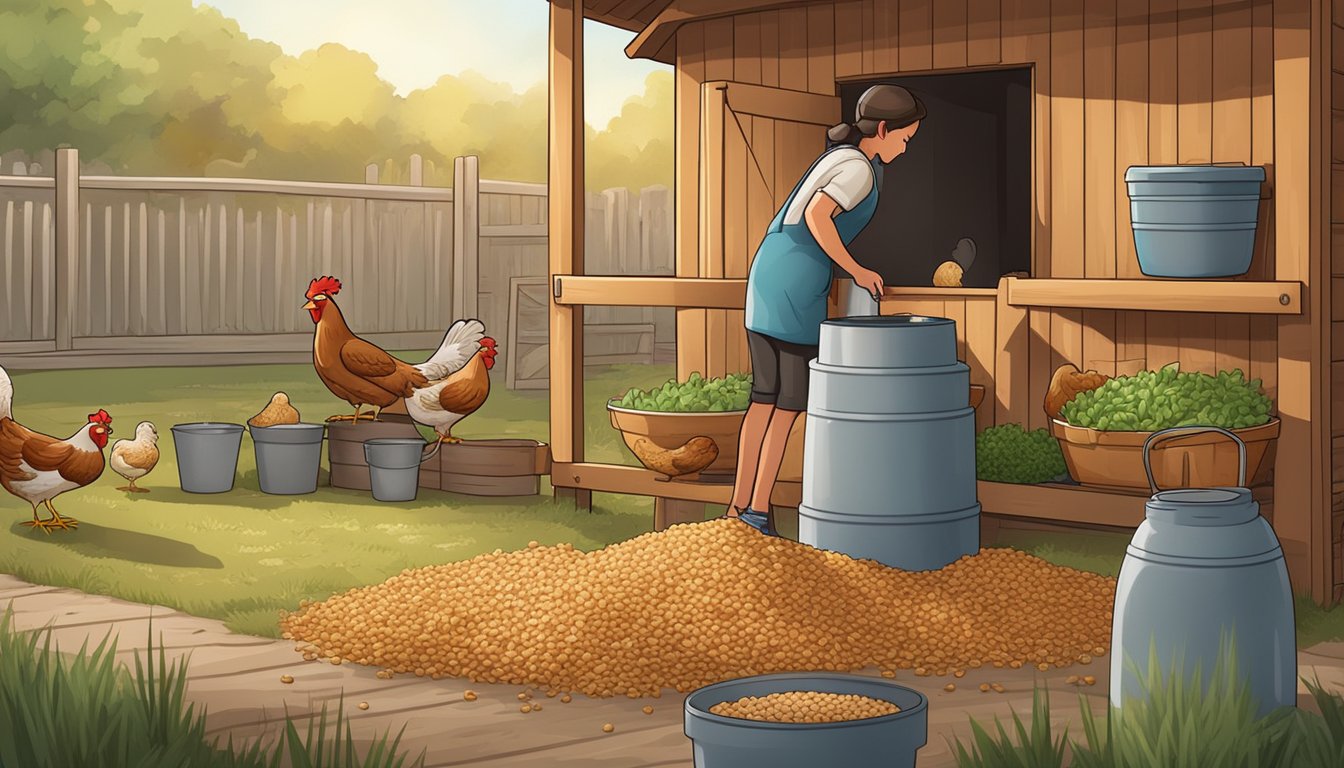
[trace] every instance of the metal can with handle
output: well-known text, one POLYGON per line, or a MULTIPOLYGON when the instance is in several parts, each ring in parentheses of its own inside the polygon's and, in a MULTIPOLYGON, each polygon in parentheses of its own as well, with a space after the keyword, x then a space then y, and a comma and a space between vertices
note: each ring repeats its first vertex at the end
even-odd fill
POLYGON ((1144 444, 1143 459, 1152 495, 1146 505, 1146 518, 1133 536, 1120 571, 1114 609, 1111 652, 1111 704, 1118 709, 1148 694, 1143 681, 1155 675, 1164 682, 1176 670, 1189 681, 1198 671, 1206 689, 1221 651, 1234 664, 1239 681, 1245 682, 1260 714, 1296 704, 1297 666, 1293 597, 1281 545, 1246 486, 1245 444, 1232 432, 1216 427, 1177 427, 1153 432, 1144 444), (1240 458, 1238 487, 1159 490, 1154 481, 1148 453, 1155 443, 1175 433, 1218 432, 1237 442, 1240 458), (1159 670, 1149 669, 1150 655, 1155 652, 1159 670))

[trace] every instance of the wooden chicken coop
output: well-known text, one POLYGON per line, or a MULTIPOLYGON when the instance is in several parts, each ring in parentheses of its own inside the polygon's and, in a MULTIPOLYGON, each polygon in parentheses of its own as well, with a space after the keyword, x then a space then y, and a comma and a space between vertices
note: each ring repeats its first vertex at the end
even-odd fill
MULTIPOLYGON (((1344 3, 1303 0, 852 0, 848 2, 770 2, 766 0, 553 0, 551 12, 551 418, 554 486, 581 501, 593 490, 643 494, 666 500, 726 503, 728 488, 692 482, 661 482, 645 470, 585 463, 582 442, 582 308, 590 304, 676 307, 678 374, 720 375, 748 368, 742 312, 749 260, 776 208, 825 143, 825 128, 851 115, 856 95, 873 82, 899 82, 933 102, 909 153, 887 168, 875 235, 854 243, 856 257, 888 278, 882 312, 912 312, 956 319, 960 354, 990 395, 977 413, 978 428, 1014 421, 1032 429, 1048 425, 1041 402, 1054 368, 1066 362, 1116 376, 1179 362, 1182 370, 1242 370, 1261 380, 1282 424, 1271 480, 1255 490, 1283 545, 1295 589, 1321 602, 1338 600, 1344 579, 1344 407, 1331 407, 1344 391, 1344 135, 1344 15, 1344 3), (676 278, 584 276, 583 188, 583 16, 631 31, 628 55, 672 64, 676 83, 676 278), (1239 163, 1266 168, 1251 271, 1233 280, 1149 280, 1138 270, 1124 175, 1129 166, 1239 163), (978 231, 988 259, 962 288, 939 288, 903 277, 905 266, 947 257, 959 228, 978 231), (922 219, 951 229, 918 232, 922 219), (938 107, 959 118, 935 121, 938 107)), ((1132 529, 1143 519, 1144 495, 1048 484, 1019 486, 980 482, 985 520, 1034 520, 1132 529)), ((781 505, 797 504, 799 485, 785 482, 776 492, 781 505)))

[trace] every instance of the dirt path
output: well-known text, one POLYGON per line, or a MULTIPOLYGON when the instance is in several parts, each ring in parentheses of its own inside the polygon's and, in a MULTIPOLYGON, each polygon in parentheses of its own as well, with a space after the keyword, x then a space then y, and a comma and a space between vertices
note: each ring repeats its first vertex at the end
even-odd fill
MULTIPOLYGON (((535 692, 543 711, 525 715, 519 712, 518 687, 399 676, 391 680, 377 679, 373 668, 303 661, 290 642, 233 634, 217 621, 195 617, 160 606, 148 606, 71 590, 32 585, 0 573, 0 610, 11 605, 20 631, 52 626, 54 642, 66 651, 95 646, 110 632, 117 637, 118 657, 128 662, 146 648, 151 614, 156 643, 176 657, 190 654, 188 699, 207 708, 208 733, 249 739, 274 735, 287 713, 301 724, 327 704, 333 708, 342 691, 358 737, 405 727, 403 746, 414 755, 424 749, 427 768, 462 766, 533 768, 561 766, 591 766, 597 768, 691 768, 691 745, 682 732, 682 695, 671 692, 656 700, 590 699, 578 695, 569 705, 535 692), (463 701, 464 690, 477 691, 478 701, 463 701), (602 733, 604 722, 616 725, 613 734, 602 733), (655 706, 652 716, 640 711, 646 703, 655 706), (279 681, 286 674, 295 678, 291 685, 279 681), (368 702, 368 710, 356 709, 358 702, 368 702)), ((958 680, 900 675, 900 681, 924 692, 930 699, 929 744, 918 754, 920 768, 955 766, 946 738, 969 735, 968 717, 987 723, 994 717, 1010 718, 1010 708, 1029 715, 1033 682, 1039 676, 1048 683, 1057 725, 1068 718, 1077 734, 1081 691, 1096 712, 1104 711, 1109 659, 1101 658, 1087 666, 1053 671, 979 669, 958 680), (1071 674, 1095 675, 1096 686, 1080 689, 1064 681, 1071 674), (981 682, 1000 682, 1006 693, 980 693, 981 682), (948 694, 942 688, 953 681, 958 689, 948 694)), ((1344 643, 1323 643, 1299 654, 1300 674, 1344 692, 1344 643)))

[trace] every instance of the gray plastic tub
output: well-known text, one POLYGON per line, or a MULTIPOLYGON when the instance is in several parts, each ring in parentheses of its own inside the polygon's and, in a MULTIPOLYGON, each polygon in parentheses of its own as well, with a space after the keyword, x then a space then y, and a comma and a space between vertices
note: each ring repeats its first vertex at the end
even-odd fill
POLYGON ((180 486, 186 492, 204 494, 223 493, 231 490, 234 483, 243 429, 240 424, 203 422, 174 425, 172 430, 179 474, 180 486))
POLYGON ((1190 278, 1226 277, 1244 274, 1251 265, 1257 225, 1261 185, 1266 177, 1263 166, 1136 166, 1128 169, 1125 176, 1131 205, 1131 217, 1139 268, 1146 276, 1190 278))
POLYGON ((884 680, 851 675, 816 673, 788 673, 744 678, 707 686, 690 694, 685 701, 684 732, 692 741, 695 768, 815 768, 819 766, 868 766, 886 768, 914 768, 918 751, 927 743, 927 698, 916 690, 884 680), (749 696, 759 696, 793 691, 804 691, 860 695, 891 702, 901 709, 897 714, 863 720, 813 724, 774 723, 726 717, 709 713, 715 705, 749 696))
POLYGON ((253 441, 260 488, 265 494, 292 495, 314 493, 317 487, 325 425, 301 423, 249 428, 253 441))
POLYGON ((414 501, 417 495, 420 463, 429 457, 423 454, 426 445, 425 440, 418 438, 380 438, 368 440, 363 443, 366 461, 369 466, 372 495, 376 500, 388 502, 414 501))

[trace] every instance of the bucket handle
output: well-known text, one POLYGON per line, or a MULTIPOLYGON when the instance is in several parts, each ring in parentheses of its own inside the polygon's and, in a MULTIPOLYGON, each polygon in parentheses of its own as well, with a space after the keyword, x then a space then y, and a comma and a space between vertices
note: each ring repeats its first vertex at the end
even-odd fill
POLYGON ((1155 482, 1149 456, 1151 447, 1155 440, 1161 436, 1179 432, 1194 433, 1216 432, 1231 438, 1238 446, 1239 458, 1238 487, 1246 487, 1247 450, 1244 441, 1231 431, 1222 428, 1209 426, 1179 426, 1160 430, 1153 433, 1146 439, 1143 446, 1142 457, 1145 471, 1152 495, 1159 492, 1155 482))
POLYGON ((434 441, 434 447, 426 454, 422 454, 422 458, 419 463, 427 462, 437 454, 443 445, 443 441, 434 441))

